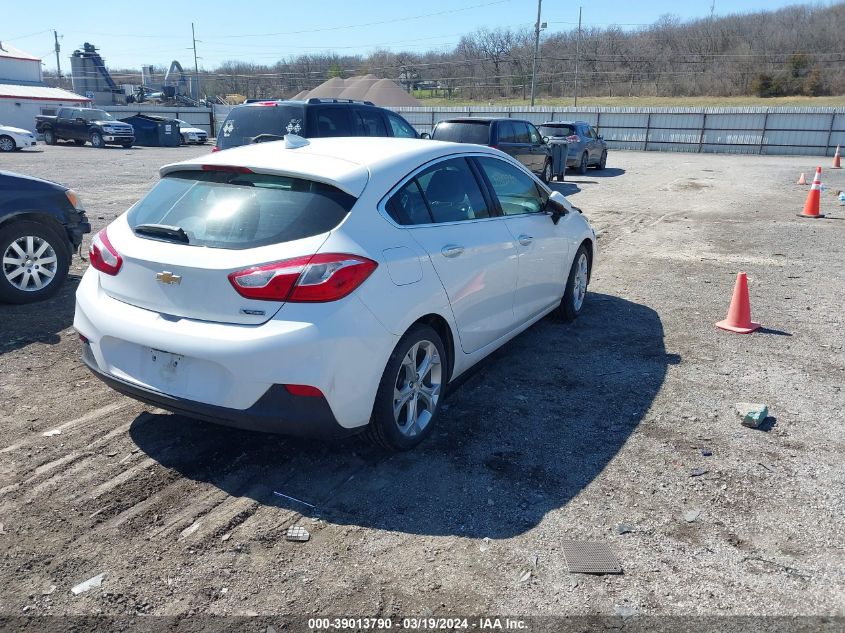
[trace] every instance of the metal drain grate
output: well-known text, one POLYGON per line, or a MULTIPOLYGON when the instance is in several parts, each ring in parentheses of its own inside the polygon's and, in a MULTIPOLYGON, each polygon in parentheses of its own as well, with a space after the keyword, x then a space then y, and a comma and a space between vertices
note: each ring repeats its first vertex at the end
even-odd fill
POLYGON ((622 573, 621 565, 609 547, 605 543, 576 541, 564 541, 562 545, 566 563, 571 573, 601 574, 617 574, 622 573))

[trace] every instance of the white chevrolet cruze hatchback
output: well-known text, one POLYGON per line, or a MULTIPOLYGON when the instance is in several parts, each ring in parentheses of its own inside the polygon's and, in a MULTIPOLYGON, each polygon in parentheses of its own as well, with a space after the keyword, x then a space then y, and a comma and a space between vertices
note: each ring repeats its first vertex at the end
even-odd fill
POLYGON ((115 389, 136 399, 185 415, 242 428, 314 436, 340 435, 368 428, 375 440, 393 449, 408 449, 419 443, 434 427, 447 383, 553 310, 570 320, 581 312, 596 253, 594 231, 581 213, 504 153, 482 146, 396 138, 332 138, 307 140, 291 136, 282 141, 246 146, 163 167, 160 180, 147 195, 92 239, 89 268, 78 287, 75 326, 83 343, 83 359, 92 372, 115 389))

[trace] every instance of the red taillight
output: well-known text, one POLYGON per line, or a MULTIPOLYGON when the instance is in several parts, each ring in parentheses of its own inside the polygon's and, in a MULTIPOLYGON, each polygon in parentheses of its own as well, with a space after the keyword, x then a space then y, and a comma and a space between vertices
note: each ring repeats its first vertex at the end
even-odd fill
POLYGON ((285 384, 285 389, 292 395, 306 397, 323 397, 323 394, 319 388, 308 385, 285 384))
POLYGON ((218 171, 223 172, 246 173, 246 174, 253 173, 249 168, 240 166, 217 165, 209 164, 205 164, 200 168, 204 171, 218 171))
POLYGON ((290 259, 231 273, 228 277, 232 285, 240 295, 251 299, 275 301, 306 302, 328 302, 340 299, 351 293, 367 279, 377 266, 376 262, 360 256, 344 254, 327 253, 290 259))
POLYGON ((580 137, 576 134, 572 135, 570 135, 566 137, 567 142, 572 143, 578 143, 581 141, 580 137))
POLYGON ((215 145, 215 146, 212 147, 211 151, 212 153, 216 152, 221 151, 221 148, 215 145))
POLYGON ((93 238, 89 252, 89 259, 92 266, 97 270, 112 276, 117 275, 121 268, 122 264, 122 258, 109 241, 106 228, 97 233, 93 238))

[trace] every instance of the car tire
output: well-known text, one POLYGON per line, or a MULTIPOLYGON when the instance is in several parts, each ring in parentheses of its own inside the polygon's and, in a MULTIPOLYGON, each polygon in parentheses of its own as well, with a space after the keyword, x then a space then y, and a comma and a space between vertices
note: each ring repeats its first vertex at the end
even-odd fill
POLYGON ((580 175, 584 175, 587 173, 588 163, 588 155, 585 151, 581 157, 577 170, 580 175))
POLYGON ((556 311, 558 317, 567 322, 571 322, 581 314, 583 307, 590 275, 590 260, 586 246, 582 245, 577 251, 568 276, 564 294, 556 311))
POLYGON ((71 254, 68 244, 56 231, 42 223, 29 220, 18 220, 4 225, 0 230, 0 301, 18 304, 30 303, 51 297, 58 291, 68 274, 71 254), (38 255, 29 268, 21 256, 21 249, 27 255, 38 255), (17 260, 21 262, 17 265, 11 260, 17 260), (37 282, 41 282, 41 288, 37 288, 37 282), (32 241, 31 248, 28 244, 30 237, 32 241))
POLYGON ((548 184, 552 179, 552 164, 550 160, 546 160, 542 171, 540 175, 540 178, 543 183, 548 184))
POLYGON ((605 149, 602 153, 599 163, 594 167, 598 170, 602 170, 606 168, 607 158, 607 152, 605 149))
POLYGON ((424 324, 416 324, 400 339, 388 361, 378 388, 368 431, 371 440, 382 447, 394 451, 410 450, 419 444, 432 432, 437 420, 449 373, 448 360, 442 339, 434 329, 424 324), (421 365, 423 374, 419 376, 421 365))
POLYGON ((45 144, 50 145, 56 145, 57 139, 53 130, 47 129, 44 133, 44 138, 45 144))
POLYGON ((90 140, 92 147, 99 149, 105 149, 105 144, 103 140, 102 135, 98 132, 92 132, 90 135, 90 140))
POLYGON ((81 139, 76 139, 72 141, 77 146, 81 146, 85 145, 86 141, 81 139))
POLYGON ((2 135, 0 138, 0 151, 5 152, 14 152, 17 148, 16 143, 12 137, 7 135, 2 135))

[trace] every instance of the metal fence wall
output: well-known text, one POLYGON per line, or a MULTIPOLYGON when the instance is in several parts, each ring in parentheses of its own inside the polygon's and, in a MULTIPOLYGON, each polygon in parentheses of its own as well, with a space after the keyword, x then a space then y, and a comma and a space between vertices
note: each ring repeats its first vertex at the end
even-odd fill
MULTIPOLYGON (((434 125, 441 120, 459 117, 504 117, 525 119, 537 124, 554 120, 584 120, 594 126, 612 148, 653 151, 832 156, 837 145, 845 145, 845 108, 795 107, 687 108, 635 107, 517 107, 471 106, 467 107, 396 107, 391 109, 401 114, 420 132, 430 132, 434 125)), ((218 130, 232 106, 214 106, 215 125, 218 130)))
POLYGON ((845 108, 791 107, 766 108, 762 107, 729 108, 591 107, 583 108, 474 106, 470 107, 400 107, 392 109, 401 114, 421 132, 429 132, 438 121, 458 117, 505 117, 525 119, 537 124, 554 120, 584 120, 594 126, 612 148, 635 150, 759 154, 792 154, 832 156, 837 145, 845 145, 845 108))

